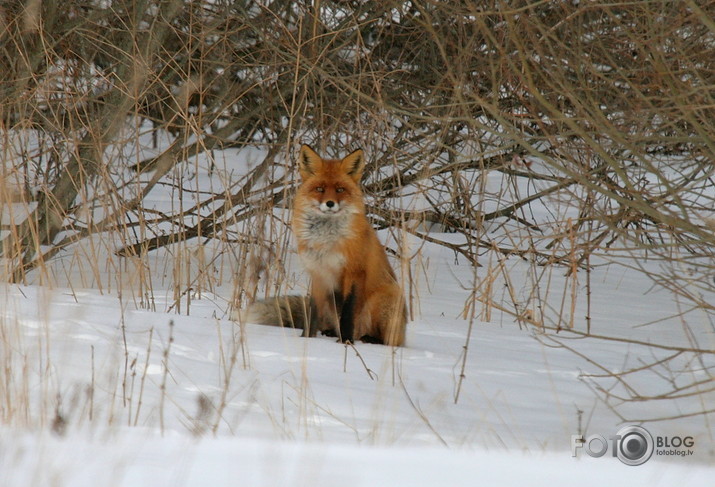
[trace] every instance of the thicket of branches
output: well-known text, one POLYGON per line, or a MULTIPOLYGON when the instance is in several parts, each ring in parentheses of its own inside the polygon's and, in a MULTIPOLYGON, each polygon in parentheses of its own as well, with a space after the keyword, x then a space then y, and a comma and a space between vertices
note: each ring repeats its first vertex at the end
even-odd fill
MULTIPOLYGON (((240 224, 271 208, 288 206, 294 183, 293 153, 302 141, 336 157, 360 145, 371 157, 365 180, 375 225, 394 228, 451 248, 461 258, 477 266, 486 253, 529 260, 539 265, 559 264, 572 274, 589 268, 591 256, 611 247, 614 254, 635 256, 628 264, 649 272, 654 280, 708 314, 713 312, 715 225, 713 178, 715 155, 715 6, 710 2, 480 2, 315 0, 310 4, 286 1, 169 0, 53 1, 5 1, 0 8, 0 114, 2 129, 2 256, 9 278, 20 283, 62 250, 95 235, 112 235, 119 256, 140 259, 153 250, 192 240, 273 245, 270 237, 242 234, 240 224), (266 157, 214 192, 199 190, 181 176, 202 156, 211 162, 218 152, 261 146, 266 157), (158 213, 146 199, 159 185, 175 187, 183 203, 158 213), (663 258, 662 272, 643 266, 640 257, 663 258), (502 175, 500 187, 488 184, 492 175, 502 175), (439 237, 445 232, 463 235, 461 240, 439 237)), ((548 326, 544 319, 515 308, 518 319, 548 326)))

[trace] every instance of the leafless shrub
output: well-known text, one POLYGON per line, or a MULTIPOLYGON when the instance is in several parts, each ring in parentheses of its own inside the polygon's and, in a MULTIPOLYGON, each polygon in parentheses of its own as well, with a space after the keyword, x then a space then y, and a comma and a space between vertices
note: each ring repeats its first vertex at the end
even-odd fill
POLYGON ((300 141, 314 144, 323 152, 343 153, 359 145, 372 156, 365 178, 374 224, 447 247, 472 266, 487 265, 485 287, 472 294, 490 314, 492 307, 514 314, 520 323, 555 329, 580 327, 574 316, 577 289, 589 280, 592 256, 605 257, 642 271, 697 310, 713 317, 714 265, 713 119, 713 5, 693 2, 472 2, 315 0, 311 5, 284 1, 60 1, 7 1, 0 8, 0 120, 3 137, 0 201, 3 209, 0 240, 4 272, 11 281, 52 283, 58 280, 55 259, 77 261, 87 285, 120 287, 126 278, 141 306, 152 307, 152 252, 162 248, 169 254, 176 312, 187 311, 193 296, 234 277, 217 275, 217 260, 228 256, 241 287, 234 300, 254 297, 261 281, 272 293, 286 281, 279 258, 289 246, 283 211, 293 190, 292 153, 300 141), (495 302, 491 285, 499 275, 510 282, 504 259, 520 258, 539 273, 556 265, 571 277, 558 303, 546 305, 538 282, 527 284, 528 301, 522 303, 511 288, 507 301, 495 302), (233 174, 216 163, 232 151, 262 147, 261 159, 233 174), (101 261, 117 272, 117 285, 102 281, 101 261), (151 198, 164 191, 173 203, 158 207, 151 198), (199 169, 211 175, 209 187, 196 182, 199 169), (661 262, 659 270, 643 262, 661 262))

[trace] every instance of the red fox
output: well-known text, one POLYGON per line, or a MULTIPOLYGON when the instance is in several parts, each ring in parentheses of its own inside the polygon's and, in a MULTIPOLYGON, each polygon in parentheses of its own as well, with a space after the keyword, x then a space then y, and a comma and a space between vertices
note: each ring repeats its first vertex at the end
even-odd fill
POLYGON ((299 157, 299 169, 302 180, 294 201, 292 228, 296 238, 298 254, 311 279, 310 298, 295 296, 278 297, 253 303, 242 316, 247 322, 303 328, 303 336, 315 336, 319 330, 324 334, 336 336, 343 342, 358 340, 401 347, 405 341, 406 308, 402 290, 389 263, 385 250, 367 219, 360 182, 364 167, 364 156, 362 150, 356 150, 341 160, 323 159, 307 145, 302 145, 299 157))

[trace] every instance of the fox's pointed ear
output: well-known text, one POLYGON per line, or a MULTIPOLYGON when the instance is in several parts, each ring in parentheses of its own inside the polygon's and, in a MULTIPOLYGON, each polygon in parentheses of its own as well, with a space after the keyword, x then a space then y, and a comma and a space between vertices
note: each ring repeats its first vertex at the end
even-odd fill
POLYGON ((301 148, 298 161, 299 169, 302 178, 306 179, 312 175, 314 175, 319 166, 322 162, 322 158, 308 145, 304 144, 301 148))
POLYGON ((361 180, 365 164, 364 154, 362 150, 358 149, 342 159, 341 164, 342 168, 358 185, 361 180))

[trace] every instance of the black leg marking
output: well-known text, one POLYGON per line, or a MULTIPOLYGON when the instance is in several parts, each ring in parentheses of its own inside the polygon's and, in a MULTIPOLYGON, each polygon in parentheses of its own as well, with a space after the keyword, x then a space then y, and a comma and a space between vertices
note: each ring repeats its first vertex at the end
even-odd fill
POLYGON ((337 312, 340 313, 342 309, 344 301, 343 297, 342 292, 341 290, 335 290, 333 293, 333 299, 337 312))
POLYGON ((340 338, 343 343, 349 342, 353 342, 354 322, 355 304, 356 299, 354 289, 354 285, 347 296, 343 299, 341 299, 340 314, 340 338))

